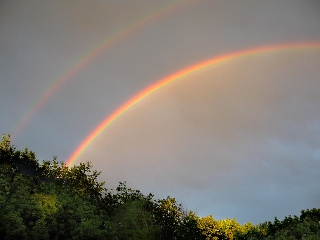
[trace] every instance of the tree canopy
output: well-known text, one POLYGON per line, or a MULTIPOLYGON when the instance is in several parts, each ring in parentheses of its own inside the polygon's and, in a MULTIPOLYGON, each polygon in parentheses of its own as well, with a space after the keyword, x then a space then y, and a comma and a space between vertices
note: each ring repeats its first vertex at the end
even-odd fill
POLYGON ((69 167, 55 159, 40 161, 36 158, 36 154, 28 149, 18 150, 10 143, 10 136, 3 135, 0 145, 0 239, 107 239, 160 239, 300 239, 320 239, 320 209, 302 210, 300 216, 286 217, 281 221, 277 219, 256 225, 249 222, 241 226, 235 219, 216 220, 212 216, 200 217, 191 211, 187 211, 171 196, 164 199, 155 199, 152 194, 144 195, 139 191, 127 187, 125 182, 120 182, 118 187, 109 190, 104 187, 104 182, 99 182, 98 178, 100 173, 92 169, 90 162, 81 163, 77 166, 69 167))

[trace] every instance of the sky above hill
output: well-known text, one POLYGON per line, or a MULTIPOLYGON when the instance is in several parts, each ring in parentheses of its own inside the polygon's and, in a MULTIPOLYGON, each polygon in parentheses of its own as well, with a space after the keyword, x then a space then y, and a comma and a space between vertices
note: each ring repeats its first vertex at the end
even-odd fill
POLYGON ((320 104, 320 3, 316 0, 245 0, 241 1, 223 0, 194 0, 172 1, 141 0, 129 1, 117 0, 95 1, 74 0, 66 1, 0 1, 0 134, 11 134, 13 143, 20 149, 27 147, 35 152, 40 160, 57 156, 58 160, 76 164, 90 160, 95 169, 102 171, 101 178, 108 188, 116 187, 119 181, 127 181, 127 185, 146 194, 153 193, 157 198, 174 197, 188 210, 193 210, 200 216, 213 215, 215 219, 234 218, 241 223, 249 221, 257 223, 299 213, 301 209, 319 207, 320 197, 320 104), (79 154, 70 160, 77 148, 79 154), (104 122, 103 129, 96 128, 104 122), (165 84, 155 84, 167 80, 165 84))

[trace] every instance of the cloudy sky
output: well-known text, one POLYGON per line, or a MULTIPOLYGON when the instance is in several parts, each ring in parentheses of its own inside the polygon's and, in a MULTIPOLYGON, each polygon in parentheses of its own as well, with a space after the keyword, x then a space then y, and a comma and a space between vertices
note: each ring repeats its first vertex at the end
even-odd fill
POLYGON ((63 1, 12 1, 2 0, 0 6, 0 132, 12 135, 13 143, 20 149, 27 147, 35 152, 40 160, 57 156, 59 161, 66 161, 90 133, 105 119, 122 105, 147 87, 181 70, 210 59, 228 57, 186 74, 151 94, 126 111, 103 130, 73 163, 91 161, 95 169, 102 171, 101 180, 105 180, 107 188, 116 187, 119 181, 127 181, 127 185, 146 194, 153 193, 157 198, 174 197, 189 210, 193 210, 200 216, 212 215, 217 219, 236 217, 236 221, 258 223, 300 213, 302 209, 320 207, 320 94, 320 5, 318 0, 184 0, 180 1, 164 0, 116 0, 94 1, 75 0, 63 1))

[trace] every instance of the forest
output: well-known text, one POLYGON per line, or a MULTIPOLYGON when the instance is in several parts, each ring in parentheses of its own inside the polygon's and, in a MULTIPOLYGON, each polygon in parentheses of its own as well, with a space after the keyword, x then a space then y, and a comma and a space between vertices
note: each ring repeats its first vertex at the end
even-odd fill
POLYGON ((77 166, 69 167, 56 159, 39 161, 34 152, 27 149, 19 150, 11 144, 10 135, 3 135, 0 145, 0 239, 64 239, 109 239, 120 240, 157 239, 161 240, 176 239, 312 239, 320 239, 320 208, 302 210, 300 216, 288 216, 281 220, 275 218, 273 222, 268 221, 254 226, 249 222, 243 225, 239 224, 235 219, 215 220, 212 215, 200 217, 192 211, 187 211, 172 196, 164 199, 155 199, 152 194, 144 195, 140 191, 129 188, 125 182, 120 182, 116 189, 106 189, 103 182, 99 182, 98 178, 100 173, 92 169, 90 162, 81 163, 77 166))

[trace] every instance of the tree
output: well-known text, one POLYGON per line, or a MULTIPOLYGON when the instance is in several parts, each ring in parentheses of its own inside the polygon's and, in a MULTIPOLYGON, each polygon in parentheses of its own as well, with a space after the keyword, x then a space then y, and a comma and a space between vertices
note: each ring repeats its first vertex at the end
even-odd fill
POLYGON ((113 222, 116 233, 117 238, 121 240, 125 240, 154 239, 159 230, 157 226, 153 223, 152 213, 147 210, 143 201, 136 200, 134 201, 127 202, 118 208, 117 211, 113 217, 113 222))
POLYGON ((201 239, 320 239, 320 209, 302 210, 300 217, 285 217, 281 222, 277 217, 273 222, 269 221, 258 225, 248 223, 241 225, 234 219, 215 220, 211 215, 199 218, 193 211, 185 211, 181 204, 177 203, 176 199, 171 197, 155 200, 153 194, 145 195, 139 191, 127 187, 125 182, 120 182, 115 191, 104 189, 104 182, 98 182, 99 172, 93 170, 89 161, 70 168, 55 159, 43 161, 40 165, 34 152, 30 151, 26 148, 22 151, 16 149, 10 142, 10 136, 3 135, 0 145, 0 239, 52 239, 56 240, 65 239, 157 239, 190 239, 194 240, 201 239))
POLYGON ((34 153, 28 150, 20 151, 10 144, 10 137, 3 136, 3 140, 0 145, 0 239, 113 239, 114 235, 114 231, 110 222, 108 214, 100 203, 104 189, 103 184, 97 181, 98 173, 95 171, 91 172, 91 165, 88 163, 69 169, 62 163, 58 163, 55 159, 52 161, 46 161, 40 166, 34 153), (38 181, 40 178, 45 179, 50 176, 54 176, 54 181, 38 181), (21 170, 21 166, 28 166, 28 172, 21 170), (31 170, 32 174, 28 174, 31 170))

